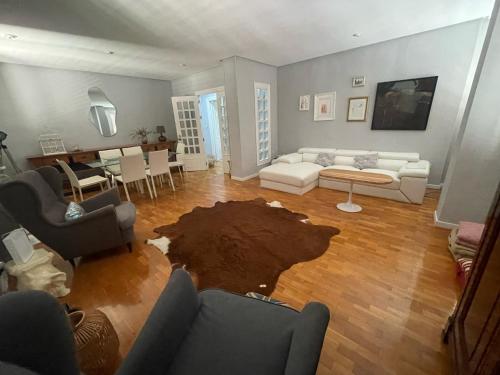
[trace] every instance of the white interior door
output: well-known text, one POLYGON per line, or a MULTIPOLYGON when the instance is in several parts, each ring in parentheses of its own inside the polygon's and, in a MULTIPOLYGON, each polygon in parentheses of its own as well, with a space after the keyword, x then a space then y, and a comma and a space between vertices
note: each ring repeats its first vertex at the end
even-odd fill
POLYGON ((186 171, 207 170, 208 168, 204 147, 197 96, 184 96, 180 97, 171 97, 176 125, 178 141, 185 145, 184 168, 186 171))
POLYGON ((220 136, 222 154, 223 162, 223 169, 224 173, 230 173, 231 166, 230 161, 230 144, 228 126, 226 114, 226 100, 224 92, 217 92, 217 101, 220 136))

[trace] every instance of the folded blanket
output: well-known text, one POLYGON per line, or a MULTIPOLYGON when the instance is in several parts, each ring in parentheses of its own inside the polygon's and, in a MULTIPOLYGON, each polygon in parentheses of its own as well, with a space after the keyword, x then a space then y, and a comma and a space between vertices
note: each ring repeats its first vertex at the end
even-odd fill
POLYGON ((458 241, 458 229, 453 229, 448 237, 449 243, 451 245, 455 245, 475 253, 476 251, 477 253, 478 248, 477 246, 473 246, 467 243, 465 244, 458 241))
POLYGON ((461 257, 473 258, 478 250, 469 246, 464 246, 457 243, 457 229, 453 229, 450 233, 448 240, 449 243, 448 248, 450 252, 454 258, 456 260, 461 257))
POLYGON ((467 257, 469 258, 473 258, 475 256, 476 252, 469 249, 465 247, 461 246, 457 244, 451 244, 449 247, 451 252, 454 254, 467 257))
POLYGON ((484 224, 474 223, 475 222, 460 221, 457 236, 457 243, 466 246, 477 248, 479 244, 484 228, 484 224))
POLYGON ((462 287, 463 289, 470 275, 471 270, 472 266, 472 260, 467 258, 461 258, 457 259, 457 276, 462 287))

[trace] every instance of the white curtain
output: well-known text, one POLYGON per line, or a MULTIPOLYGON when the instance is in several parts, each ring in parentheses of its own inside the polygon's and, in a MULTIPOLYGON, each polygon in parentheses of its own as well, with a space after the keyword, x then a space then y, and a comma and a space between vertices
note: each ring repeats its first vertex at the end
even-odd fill
POLYGON ((208 157, 212 156, 216 160, 222 160, 222 156, 219 125, 216 95, 215 93, 201 96, 200 99, 201 104, 202 124, 204 139, 205 152, 208 157))

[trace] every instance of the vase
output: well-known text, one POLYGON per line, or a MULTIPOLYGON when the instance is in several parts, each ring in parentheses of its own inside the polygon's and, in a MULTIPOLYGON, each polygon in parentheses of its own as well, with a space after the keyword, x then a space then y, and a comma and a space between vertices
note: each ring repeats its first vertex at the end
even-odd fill
POLYGON ((118 358, 119 340, 116 332, 113 326, 105 314, 101 310, 85 311, 78 310, 68 314, 72 325, 75 339, 77 357, 81 371, 87 375, 113 373, 116 368, 118 358))

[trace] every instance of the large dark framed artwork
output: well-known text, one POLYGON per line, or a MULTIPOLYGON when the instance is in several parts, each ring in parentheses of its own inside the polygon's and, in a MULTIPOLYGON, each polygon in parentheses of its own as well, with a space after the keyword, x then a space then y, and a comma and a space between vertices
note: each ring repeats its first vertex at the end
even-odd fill
POLYGON ((371 129, 374 130, 426 130, 428 119, 438 78, 438 76, 428 77, 378 83, 371 129))

